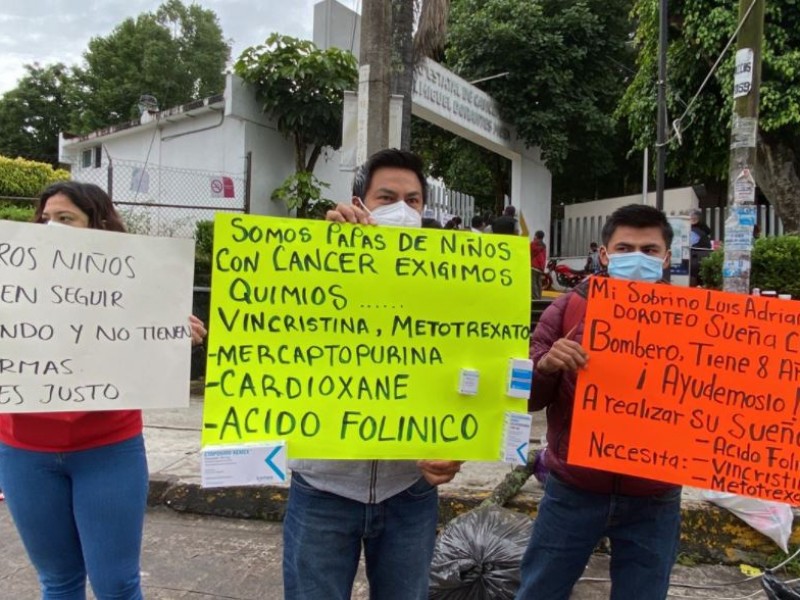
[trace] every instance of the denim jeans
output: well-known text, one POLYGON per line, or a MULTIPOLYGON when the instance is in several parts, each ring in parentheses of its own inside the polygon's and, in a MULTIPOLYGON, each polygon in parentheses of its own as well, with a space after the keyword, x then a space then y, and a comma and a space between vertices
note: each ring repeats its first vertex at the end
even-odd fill
POLYGON ((11 514, 30 559, 37 571, 42 591, 42 600, 85 600, 87 571, 97 600, 141 600, 139 563, 148 484, 147 465, 143 439, 140 435, 121 442, 87 450, 63 453, 22 450, 0 443, 0 482, 11 514))
POLYGON ((665 600, 669 586, 669 576, 677 555, 680 527, 680 489, 670 491, 660 496, 637 497, 586 492, 567 485, 551 474, 548 478, 531 538, 521 564, 521 586, 516 600, 568 600, 574 585, 581 576, 596 545, 604 535, 611 540, 610 576, 612 581, 611 600, 665 600))
POLYGON ((429 573, 435 540, 438 511, 438 496, 435 488, 422 479, 406 490, 378 504, 365 504, 313 488, 299 474, 293 473, 284 523, 284 550, 283 565, 285 600, 349 600, 363 545, 371 600, 424 600, 428 598, 429 573))

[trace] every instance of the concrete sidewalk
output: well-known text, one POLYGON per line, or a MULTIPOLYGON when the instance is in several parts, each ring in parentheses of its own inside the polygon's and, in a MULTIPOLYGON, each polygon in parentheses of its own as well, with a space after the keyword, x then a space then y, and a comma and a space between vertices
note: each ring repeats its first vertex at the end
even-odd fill
MULTIPOLYGON (((201 487, 199 451, 202 416, 202 396, 193 395, 188 409, 150 410, 145 412, 145 434, 150 472, 150 506, 167 506, 176 511, 224 517, 255 518, 276 521, 282 519, 289 485, 205 489, 201 487)), ((730 513, 700 500, 698 489, 684 488, 681 554, 694 561, 715 563, 764 565, 768 559, 783 553, 772 541, 749 527, 730 513)), ((440 519, 443 524, 456 516, 477 506, 511 470, 511 466, 498 462, 467 462, 453 481, 440 487, 440 519)), ((535 516, 542 487, 532 478, 507 507, 535 516)), ((532 439, 544 439, 544 413, 535 413, 532 439)), ((800 532, 794 531, 790 544, 800 544, 800 532)))

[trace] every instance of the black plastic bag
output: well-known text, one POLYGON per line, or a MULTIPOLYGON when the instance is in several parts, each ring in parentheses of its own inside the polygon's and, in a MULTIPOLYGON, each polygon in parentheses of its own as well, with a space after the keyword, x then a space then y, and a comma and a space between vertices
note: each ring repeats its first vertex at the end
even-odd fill
POLYGON ((762 586, 767 595, 768 600, 800 600, 800 588, 796 587, 792 587, 780 581, 772 573, 765 573, 762 578, 762 586))
POLYGON ((528 516, 495 506, 473 510, 458 517, 446 526, 437 539, 431 570, 429 598, 440 600, 494 600, 513 599, 520 585, 520 563, 530 537, 533 520, 528 516))

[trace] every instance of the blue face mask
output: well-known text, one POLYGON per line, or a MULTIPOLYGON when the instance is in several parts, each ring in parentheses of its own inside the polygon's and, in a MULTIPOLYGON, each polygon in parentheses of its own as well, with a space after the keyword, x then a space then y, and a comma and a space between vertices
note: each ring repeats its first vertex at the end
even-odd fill
POLYGON ((608 268, 609 275, 614 278, 646 282, 654 283, 662 279, 664 258, 662 257, 647 255, 641 252, 632 252, 628 253, 622 253, 608 254, 609 263, 608 268))

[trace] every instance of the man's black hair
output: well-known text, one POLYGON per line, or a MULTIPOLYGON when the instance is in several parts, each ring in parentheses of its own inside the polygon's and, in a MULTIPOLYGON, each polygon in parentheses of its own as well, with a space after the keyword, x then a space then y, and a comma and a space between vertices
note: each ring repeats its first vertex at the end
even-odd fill
POLYGON ((640 204, 632 204, 618 208, 607 220, 602 230, 602 244, 607 247, 612 237, 617 228, 623 226, 639 229, 656 227, 661 230, 667 249, 670 248, 673 238, 673 230, 663 212, 651 206, 640 204))
POLYGON ((385 149, 375 153, 362 165, 356 171, 353 182, 352 195, 364 200, 366 193, 369 189, 375 171, 381 168, 398 168, 412 171, 417 177, 421 185, 423 203, 427 203, 427 181, 423 172, 423 162, 417 155, 408 151, 396 149, 385 149))
POLYGON ((544 239, 545 235, 544 231, 540 230, 539 230, 535 232, 534 237, 541 240, 544 239))
POLYGON ((483 229, 484 225, 484 221, 482 217, 480 215, 476 215, 472 217, 471 222, 471 227, 475 229, 483 229))

